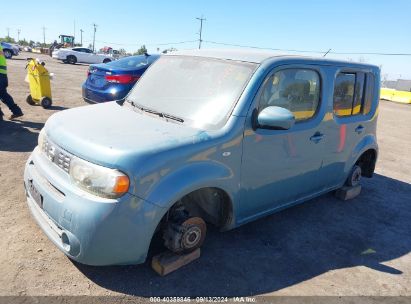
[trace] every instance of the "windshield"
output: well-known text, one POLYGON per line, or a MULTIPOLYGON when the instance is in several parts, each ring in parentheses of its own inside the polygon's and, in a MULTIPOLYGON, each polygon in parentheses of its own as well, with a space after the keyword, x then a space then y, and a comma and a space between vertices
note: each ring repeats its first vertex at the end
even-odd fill
POLYGON ((198 57, 178 56, 163 56, 149 68, 130 93, 128 100, 142 107, 147 108, 166 114, 178 117, 191 126, 204 129, 216 129, 225 124, 233 108, 256 67, 256 64, 198 57))

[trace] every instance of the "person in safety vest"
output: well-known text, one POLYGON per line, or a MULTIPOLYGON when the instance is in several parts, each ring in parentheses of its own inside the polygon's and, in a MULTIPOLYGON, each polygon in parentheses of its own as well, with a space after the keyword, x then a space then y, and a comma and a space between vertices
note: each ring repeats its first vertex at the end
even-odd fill
MULTIPOLYGON (((10 117, 11 120, 15 119, 15 118, 23 116, 23 113, 19 106, 15 103, 12 97, 8 94, 7 90, 8 84, 7 69, 6 58, 5 58, 1 44, 0 45, 0 100, 5 104, 6 104, 12 113, 10 117)), ((0 108, 0 122, 3 118, 3 113, 0 108)))

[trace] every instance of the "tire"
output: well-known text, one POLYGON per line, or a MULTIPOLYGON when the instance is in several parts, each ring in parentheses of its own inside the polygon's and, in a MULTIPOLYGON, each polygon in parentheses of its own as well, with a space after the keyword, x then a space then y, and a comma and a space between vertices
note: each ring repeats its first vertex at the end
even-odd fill
POLYGON ((13 55, 12 51, 8 50, 9 49, 4 49, 3 52, 6 59, 11 59, 13 55))
POLYGON ((28 95, 26 98, 26 102, 30 105, 35 105, 35 103, 31 95, 28 95))
POLYGON ((357 165, 354 165, 347 179, 346 184, 346 185, 350 187, 354 187, 360 184, 361 180, 362 172, 361 167, 357 165))
POLYGON ((52 100, 50 98, 46 97, 42 97, 41 102, 40 102, 42 107, 45 109, 47 109, 51 107, 52 105, 52 100))
POLYGON ((103 63, 107 63, 111 62, 111 59, 107 59, 107 58, 103 60, 103 63))
POLYGON ((68 58, 66 59, 68 63, 72 64, 76 64, 77 63, 77 59, 74 55, 70 55, 66 57, 68 58))

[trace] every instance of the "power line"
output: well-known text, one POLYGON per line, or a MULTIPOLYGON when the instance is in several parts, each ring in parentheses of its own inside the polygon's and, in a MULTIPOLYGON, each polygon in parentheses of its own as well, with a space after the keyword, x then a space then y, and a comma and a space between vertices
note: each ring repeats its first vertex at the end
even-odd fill
POLYGON ((206 43, 218 45, 223 45, 228 46, 248 48, 266 50, 271 50, 288 52, 307 53, 327 54, 348 55, 371 55, 394 56, 411 56, 411 53, 396 53, 374 52, 336 52, 329 50, 328 52, 323 50, 307 50, 287 49, 273 48, 265 47, 261 47, 245 45, 227 43, 212 41, 203 40, 206 43))
POLYGON ((248 48, 266 50, 285 51, 293 52, 310 53, 319 53, 324 54, 325 52, 326 51, 309 50, 305 50, 285 49, 274 48, 264 47, 252 46, 246 45, 234 44, 219 42, 204 40, 205 43, 220 45, 230 46, 248 48))
MULTIPOLYGON (((172 45, 178 44, 193 43, 199 41, 197 40, 191 40, 187 41, 172 42, 162 43, 152 43, 144 44, 147 46, 153 46, 172 45)), ((140 46, 140 44, 132 43, 117 43, 105 41, 100 40, 96 40, 96 42, 104 43, 107 44, 111 45, 128 46, 140 46)))
POLYGON ((202 15, 201 18, 197 18, 199 17, 195 18, 200 21, 200 25, 199 38, 199 49, 201 49, 202 39, 202 31, 203 21, 207 21, 206 20, 202 15))

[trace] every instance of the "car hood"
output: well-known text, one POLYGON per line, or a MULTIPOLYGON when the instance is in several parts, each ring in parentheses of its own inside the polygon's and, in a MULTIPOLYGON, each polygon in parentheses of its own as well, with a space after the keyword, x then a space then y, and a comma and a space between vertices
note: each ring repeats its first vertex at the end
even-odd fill
POLYGON ((169 150, 204 139, 205 132, 181 124, 170 122, 150 114, 140 112, 129 105, 121 106, 114 102, 81 107, 63 111, 55 114, 47 121, 45 130, 49 139, 60 147, 73 154, 88 161, 108 167, 117 168, 125 172, 129 170, 130 164, 142 161, 148 157, 164 151, 169 150))

